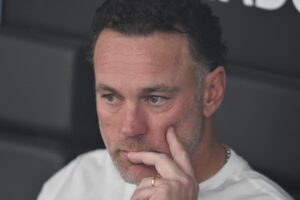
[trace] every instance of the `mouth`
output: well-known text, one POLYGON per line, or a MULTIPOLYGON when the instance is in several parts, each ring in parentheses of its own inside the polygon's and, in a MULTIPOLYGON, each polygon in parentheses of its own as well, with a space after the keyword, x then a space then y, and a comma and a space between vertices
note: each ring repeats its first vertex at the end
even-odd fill
POLYGON ((134 150, 130 149, 132 150, 118 150, 118 154, 117 152, 118 157, 122 159, 122 158, 127 160, 129 163, 133 164, 135 164, 131 162, 128 158, 128 154, 131 153, 138 152, 142 152, 146 150, 134 150))
MULTIPOLYGON (((119 156, 117 157, 124 158, 130 163, 133 165, 139 165, 139 164, 131 162, 129 158, 128 159, 128 154, 131 153, 147 152, 150 152, 160 154, 166 154, 160 151, 155 150, 141 149, 131 149, 129 150, 119 150, 117 154, 119 156)), ((166 155, 168 155, 167 153, 166 155)), ((142 163, 141 165, 143 165, 142 163)))
POLYGON ((116 163, 120 163, 118 164, 124 167, 125 165, 128 170, 129 168, 134 169, 139 169, 137 170, 146 169, 156 169, 152 166, 150 166, 143 163, 137 163, 131 162, 129 158, 128 159, 128 154, 134 152, 141 152, 146 150, 119 150, 116 159, 114 160, 118 162, 116 163))
POLYGON ((158 152, 151 149, 148 149, 134 148, 135 149, 131 148, 129 149, 123 148, 121 149, 119 149, 118 152, 121 153, 125 153, 140 152, 158 152))
POLYGON ((133 150, 133 149, 128 150, 122 149, 118 151, 121 152, 125 153, 138 152, 142 152, 146 150, 139 150, 137 149, 133 150))
POLYGON ((129 149, 124 149, 120 150, 120 149, 115 152, 115 153, 113 157, 113 161, 120 174, 127 182, 134 183, 139 183, 143 178, 153 176, 158 173, 157 172, 154 166, 150 166, 143 163, 134 163, 130 161, 128 157, 128 153, 146 151, 143 149, 129 149))
POLYGON ((131 150, 127 149, 121 149, 123 150, 118 150, 118 153, 117 154, 118 160, 122 160, 126 162, 131 166, 145 166, 143 167, 148 166, 142 163, 137 163, 131 162, 129 158, 128 159, 128 155, 129 153, 142 152, 150 152, 149 150, 141 149, 129 149, 131 150))

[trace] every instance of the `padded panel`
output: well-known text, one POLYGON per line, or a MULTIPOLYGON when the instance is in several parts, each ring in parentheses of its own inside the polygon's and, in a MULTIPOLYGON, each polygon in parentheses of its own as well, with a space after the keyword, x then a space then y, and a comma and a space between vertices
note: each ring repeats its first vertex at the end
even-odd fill
POLYGON ((86 43, 78 38, 66 37, 60 37, 37 32, 25 32, 18 29, 7 29, 2 28, 0 31, 0 90, 3 94, 0 99, 0 125, 1 129, 13 131, 23 134, 47 135, 69 137, 74 143, 74 147, 80 152, 99 147, 103 147, 98 128, 98 123, 96 114, 95 95, 93 71, 91 64, 87 62, 86 55, 86 43))
POLYGON ((4 23, 11 26, 20 26, 45 30, 52 32, 65 33, 73 35, 78 35, 85 36, 89 35, 90 28, 93 15, 95 11, 104 0, 91 0, 87 1, 83 0, 62 0, 58 1, 48 0, 6 0, 4 6, 4 23))
MULTIPOLYGON (((300 8, 297 10, 291 0, 283 0, 284 4, 279 8, 271 11, 269 10, 260 9, 254 6, 249 7, 244 5, 246 1, 236 1, 232 0, 225 3, 220 0, 207 0, 212 7, 214 12, 220 17, 224 32, 224 38, 229 47, 229 59, 233 62, 256 67, 256 68, 299 77, 300 75, 300 69, 298 66, 300 47, 300 28, 299 24, 300 18, 300 8)), ((272 1, 267 1, 267 3, 272 4, 272 1)), ((247 2, 255 2, 251 0, 247 2)))
POLYGON ((24 38, 1 32, 0 35, 0 50, 1 54, 0 65, 0 90, 3 95, 0 99, 0 119, 4 119, 8 121, 14 121, 19 123, 28 125, 33 124, 37 126, 59 130, 65 129, 69 127, 71 123, 71 109, 72 105, 70 104, 72 95, 72 77, 74 69, 74 63, 76 54, 76 50, 66 46, 53 43, 49 43, 31 38, 24 38))
POLYGON ((0 142, 0 186, 1 190, 0 195, 0 199, 11 200, 32 200, 36 198, 44 182, 54 173, 68 162, 68 153, 62 149, 59 145, 50 143, 40 143, 39 141, 31 142, 24 140, 20 141, 16 140, 9 140, 1 137, 0 142))
POLYGON ((299 133, 300 127, 299 121, 300 117, 300 79, 287 78, 276 75, 266 74, 260 71, 256 71, 234 66, 228 69, 228 86, 226 96, 220 110, 216 115, 215 123, 216 127, 216 132, 224 143, 229 145, 249 161, 251 165, 271 176, 285 186, 291 188, 300 185, 300 160, 298 159, 300 150, 299 145, 300 137, 299 133))

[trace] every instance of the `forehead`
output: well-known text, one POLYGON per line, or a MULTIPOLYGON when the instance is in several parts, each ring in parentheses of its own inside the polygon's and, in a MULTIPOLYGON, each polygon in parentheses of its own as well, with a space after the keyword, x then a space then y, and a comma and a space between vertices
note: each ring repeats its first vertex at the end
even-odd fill
POLYGON ((117 63, 127 67, 138 65, 144 66, 145 70, 147 65, 151 66, 148 70, 152 71, 159 70, 160 67, 187 65, 191 64, 192 60, 189 53, 187 39, 182 34, 176 33, 157 33, 147 36, 125 35, 109 29, 105 29, 99 36, 95 46, 94 55, 94 61, 95 67, 101 66, 102 67, 108 66, 107 67, 112 70, 117 63))

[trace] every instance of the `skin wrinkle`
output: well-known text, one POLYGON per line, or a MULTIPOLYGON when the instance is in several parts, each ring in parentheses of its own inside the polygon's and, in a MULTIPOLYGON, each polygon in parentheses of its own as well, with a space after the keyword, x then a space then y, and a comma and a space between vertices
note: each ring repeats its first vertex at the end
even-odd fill
MULTIPOLYGON (((198 91, 201 91, 201 86, 203 79, 209 71, 207 70, 211 67, 205 65, 200 61, 205 59, 199 59, 199 55, 196 56, 197 52, 191 44, 192 41, 188 39, 188 41, 186 45, 188 46, 188 53, 190 54, 193 61, 193 67, 194 73, 196 76, 196 80, 198 80, 198 84, 199 86, 198 91)), ((130 47, 126 47, 125 46, 126 50, 131 49, 135 49, 135 51, 139 52, 139 53, 133 54, 127 54, 125 53, 122 55, 127 56, 132 56, 134 60, 135 58, 136 60, 136 56, 143 55, 143 53, 141 53, 139 48, 135 48, 132 46, 128 46, 130 47)), ((140 41, 141 40, 145 40, 145 38, 155 35, 155 33, 143 37, 139 37, 135 35, 130 35, 126 37, 132 38, 134 38, 138 37, 140 41)), ((111 56, 111 53, 107 52, 108 53, 105 52, 100 55, 104 57, 100 59, 105 59, 105 56, 111 56)), ((173 60, 175 61, 176 60, 177 61, 181 60, 178 56, 174 56, 173 60)), ((181 35, 185 36, 185 34, 179 33, 172 33, 174 34, 181 35)), ((165 39, 170 39, 166 36, 161 36, 165 39)), ((109 51, 114 49, 114 47, 109 47, 109 51)), ((177 48, 171 49, 171 52, 174 52, 174 51, 177 48)), ((147 64, 152 64, 152 63, 150 63, 154 61, 150 59, 150 62, 147 64)), ((161 63, 153 63, 155 65, 159 65, 161 63)), ((155 42, 151 45, 156 46, 155 42)), ((117 46, 121 48, 124 46, 117 46)), ((114 62, 118 63, 116 61, 112 61, 112 63, 114 62)), ((200 92, 198 95, 200 99, 200 92)), ((156 72, 160 74, 160 71, 156 72)), ((103 64, 107 64, 105 63, 100 63, 103 64)), ((95 49, 96 51, 96 46, 95 49)), ((146 59, 148 58, 147 56, 146 59)))
MULTIPOLYGON (((160 112, 165 111, 169 109, 171 109, 174 104, 174 101, 176 101, 176 98, 174 98, 180 90, 180 88, 178 87, 169 87, 162 84, 156 84, 158 85, 154 85, 151 87, 147 87, 140 89, 138 89, 139 96, 138 97, 139 99, 143 99, 145 97, 149 95, 162 95, 167 96, 171 99, 168 99, 169 102, 168 103, 169 106, 165 106, 164 110, 163 110, 160 112)), ((103 94, 108 93, 112 93, 122 100, 124 99, 124 95, 120 93, 112 88, 108 86, 100 84, 98 84, 97 89, 96 88, 98 94, 101 96, 103 94)))
MULTIPOLYGON (((105 52, 100 51, 98 55, 94 61, 99 63, 99 65, 103 65, 102 60, 106 60, 108 59, 110 63, 118 62, 116 57, 113 56, 115 49, 121 52, 121 61, 124 62, 123 57, 130 58, 131 64, 133 62, 137 64, 139 59, 141 59, 143 64, 156 65, 160 67, 161 63, 157 61, 161 59, 164 54, 163 50, 165 46, 159 49, 156 49, 157 53, 156 55, 160 55, 154 59, 145 54, 145 50, 142 44, 149 38, 156 34, 152 34, 146 37, 142 36, 126 37, 125 38, 131 38, 134 42, 139 44, 125 46, 121 45, 124 40, 124 35, 120 33, 114 32, 123 37, 120 39, 114 37, 115 41, 105 50, 105 52), (136 57, 140 55, 145 55, 141 57, 136 57)), ((176 49, 184 49, 182 47, 185 43, 177 45, 172 49, 169 49, 170 55, 171 53, 173 58, 169 59, 170 65, 174 65, 178 63, 182 59, 182 55, 187 54, 182 52, 176 53, 176 49)), ((146 42, 150 49, 157 47, 157 43, 149 41, 151 42, 146 42)), ((170 41, 170 38, 165 34, 159 34, 163 40, 170 41)), ((108 40, 112 39, 112 36, 108 36, 107 39, 108 40)), ((109 65, 106 70, 112 70, 109 65)), ((97 51, 97 44, 94 51, 97 51)), ((153 68, 153 70, 157 70, 157 68, 153 68)), ((179 34, 175 34, 179 36, 179 34)), ((158 71, 158 73, 160 72, 162 71, 158 71)), ((153 52, 150 53, 153 54, 153 52)))
MULTIPOLYGON (((144 88, 138 93, 141 93, 141 97, 142 96, 152 93, 163 93, 174 94, 178 92, 179 90, 179 88, 177 87, 169 87, 162 84, 158 84, 152 87, 144 88)), ((117 94, 120 95, 117 91, 110 87, 102 84, 98 84, 96 88, 96 92, 100 94, 103 93, 104 93, 104 91, 112 92, 117 94)))
POLYGON ((187 42, 185 38, 178 34, 166 34, 160 33, 146 37, 138 37, 130 38, 113 31, 107 30, 107 32, 101 33, 95 48, 95 63, 96 85, 110 83, 112 88, 121 88, 121 94, 125 99, 118 111, 113 114, 108 112, 106 108, 101 108, 101 98, 97 94, 97 109, 102 136, 116 166, 125 180, 129 182, 138 183, 143 177, 152 175, 157 173, 154 168, 143 165, 133 165, 126 157, 125 151, 145 151, 160 152, 170 156, 170 154, 166 140, 162 133, 172 124, 175 128, 178 136, 191 158, 196 150, 197 146, 201 140, 202 134, 202 98, 202 84, 202 74, 200 79, 194 80, 198 76, 195 72, 195 62, 190 56, 187 47, 187 42), (164 112, 154 114, 153 110, 146 106, 137 99, 141 91, 145 88, 153 87, 153 83, 158 84, 164 84, 179 87, 178 92, 175 96, 171 107, 164 112), (125 122, 134 124, 129 125, 136 128, 135 132, 123 133, 121 128, 125 122), (125 46, 137 46, 142 48, 132 48, 127 50, 126 54, 123 53, 124 49, 120 48, 113 48, 114 44, 119 43, 125 46), (132 117, 138 121, 137 123, 128 121, 132 117), (135 50, 140 51, 144 53, 136 53, 135 50), (106 49, 107 44, 109 40, 109 47, 106 49), (168 75, 171 71, 172 76, 168 75))

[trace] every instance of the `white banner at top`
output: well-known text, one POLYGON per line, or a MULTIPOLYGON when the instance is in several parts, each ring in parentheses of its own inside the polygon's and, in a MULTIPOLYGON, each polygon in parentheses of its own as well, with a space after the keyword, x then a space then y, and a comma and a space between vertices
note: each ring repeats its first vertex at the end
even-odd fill
MULTIPOLYGON (((276 10, 282 7, 288 0, 243 0, 243 4, 250 7, 254 6, 260 9, 269 10, 276 10)), ((300 0, 291 0, 293 3, 298 12, 300 13, 300 0)), ((220 2, 226 3, 230 2, 230 0, 217 0, 220 2)), ((215 0, 210 0, 213 1, 215 0)))

